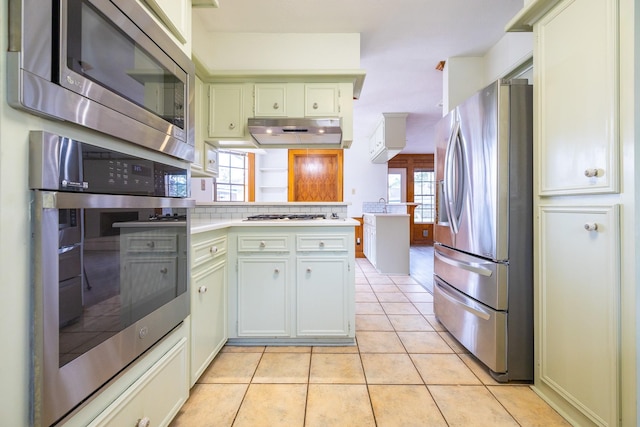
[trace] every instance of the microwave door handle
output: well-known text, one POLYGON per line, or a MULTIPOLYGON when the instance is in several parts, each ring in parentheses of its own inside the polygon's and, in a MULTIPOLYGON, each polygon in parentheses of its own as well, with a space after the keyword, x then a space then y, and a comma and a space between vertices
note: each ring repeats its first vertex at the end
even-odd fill
POLYGON ((466 311, 484 320, 490 320, 491 316, 488 312, 478 307, 473 307, 455 295, 451 294, 450 292, 437 282, 435 284, 438 288, 442 296, 450 302, 456 305, 462 307, 466 311))

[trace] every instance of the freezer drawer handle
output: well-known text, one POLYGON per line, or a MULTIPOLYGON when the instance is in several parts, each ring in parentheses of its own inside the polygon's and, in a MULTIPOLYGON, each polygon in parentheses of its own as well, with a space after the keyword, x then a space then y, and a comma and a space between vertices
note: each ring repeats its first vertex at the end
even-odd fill
POLYGON ((443 297, 444 297, 452 303, 461 306, 465 310, 474 315, 484 320, 490 320, 490 314, 482 310, 472 307, 467 304, 462 300, 453 295, 441 285, 439 283, 435 283, 435 284, 441 292, 443 297))
POLYGON ((444 262, 453 266, 467 270, 483 276, 489 277, 492 275, 492 271, 488 269, 480 267, 467 263, 455 260, 452 259, 441 254, 436 250, 434 253, 435 257, 444 262))

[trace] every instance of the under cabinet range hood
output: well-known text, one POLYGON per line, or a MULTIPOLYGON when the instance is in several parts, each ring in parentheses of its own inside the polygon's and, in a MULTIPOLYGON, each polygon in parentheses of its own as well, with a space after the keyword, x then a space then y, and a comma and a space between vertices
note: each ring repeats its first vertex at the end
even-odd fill
POLYGON ((341 119, 337 118, 248 118, 248 130, 260 148, 343 148, 342 141, 341 119))

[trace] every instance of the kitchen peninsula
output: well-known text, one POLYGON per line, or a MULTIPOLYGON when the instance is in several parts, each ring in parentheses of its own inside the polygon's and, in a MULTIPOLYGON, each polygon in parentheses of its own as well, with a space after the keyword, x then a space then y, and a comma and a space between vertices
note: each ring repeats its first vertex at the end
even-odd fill
POLYGON ((226 329, 223 336, 229 344, 258 345, 351 345, 355 343, 355 228, 360 222, 346 217, 347 204, 339 202, 295 203, 230 203, 198 204, 192 211, 191 225, 192 241, 192 297, 192 327, 196 327, 199 300, 205 297, 202 286, 212 288, 199 280, 198 271, 204 260, 212 265, 219 263, 221 253, 226 254, 226 290, 215 295, 226 295, 226 329), (251 216, 275 216, 280 219, 246 220, 251 216), (299 219, 308 215, 314 219, 299 219))

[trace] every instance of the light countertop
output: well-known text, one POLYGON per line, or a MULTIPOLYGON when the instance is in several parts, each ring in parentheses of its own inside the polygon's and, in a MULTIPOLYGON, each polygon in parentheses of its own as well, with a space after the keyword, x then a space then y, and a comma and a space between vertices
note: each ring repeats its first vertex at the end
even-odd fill
POLYGON ((247 221, 240 219, 191 219, 191 234, 195 234, 203 232, 232 227, 316 227, 352 227, 360 225, 359 221, 349 218, 341 218, 337 219, 324 219, 302 220, 278 220, 256 221, 247 221))

